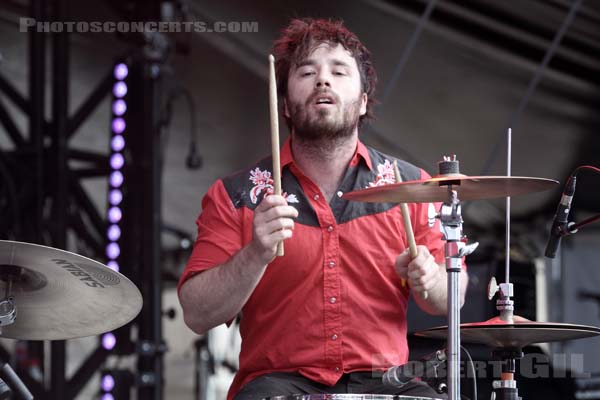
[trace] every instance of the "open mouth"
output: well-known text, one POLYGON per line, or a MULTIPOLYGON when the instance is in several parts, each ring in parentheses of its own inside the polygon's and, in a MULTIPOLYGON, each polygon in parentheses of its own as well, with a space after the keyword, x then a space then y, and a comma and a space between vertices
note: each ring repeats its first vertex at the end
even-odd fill
POLYGON ((334 105, 335 101, 333 97, 328 95, 320 95, 315 98, 314 104, 318 106, 323 106, 334 105))

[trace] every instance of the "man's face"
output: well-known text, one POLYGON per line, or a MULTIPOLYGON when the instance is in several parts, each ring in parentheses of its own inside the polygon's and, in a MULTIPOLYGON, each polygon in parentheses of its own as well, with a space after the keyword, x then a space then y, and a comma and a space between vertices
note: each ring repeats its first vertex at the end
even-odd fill
POLYGON ((291 69, 288 79, 288 93, 285 104, 285 115, 291 119, 294 134, 304 139, 330 139, 351 136, 357 129, 359 117, 366 113, 367 95, 362 92, 360 76, 356 62, 352 56, 340 43, 333 46, 323 42, 315 48, 306 59, 300 61, 298 65, 291 69))

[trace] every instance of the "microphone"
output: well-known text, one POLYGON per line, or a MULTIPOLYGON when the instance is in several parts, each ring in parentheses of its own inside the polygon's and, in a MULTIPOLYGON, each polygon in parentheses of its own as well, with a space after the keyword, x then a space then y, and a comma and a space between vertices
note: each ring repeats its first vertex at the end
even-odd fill
POLYGON ((575 175, 571 175, 565 187, 560 201, 557 207, 546 248, 545 251, 545 256, 549 258, 555 258, 558 248, 559 248, 562 237, 572 233, 569 229, 568 218, 574 193, 575 193, 576 179, 575 175))
POLYGON ((404 386, 415 378, 425 376, 428 370, 436 368, 447 359, 446 350, 443 349, 427 355, 417 362, 411 362, 401 365, 392 367, 385 372, 382 379, 383 384, 387 386, 391 386, 399 388, 404 386))

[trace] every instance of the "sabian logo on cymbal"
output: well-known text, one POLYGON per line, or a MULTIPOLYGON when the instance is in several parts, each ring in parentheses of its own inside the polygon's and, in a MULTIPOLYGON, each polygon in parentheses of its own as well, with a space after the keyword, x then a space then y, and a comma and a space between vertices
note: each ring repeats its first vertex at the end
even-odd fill
POLYGON ((65 260, 57 259, 52 259, 56 264, 69 272, 76 277, 86 285, 92 287, 105 288, 105 284, 112 285, 118 284, 118 281, 114 282, 106 282, 100 283, 97 274, 91 271, 86 271, 87 268, 80 266, 75 265, 65 260))

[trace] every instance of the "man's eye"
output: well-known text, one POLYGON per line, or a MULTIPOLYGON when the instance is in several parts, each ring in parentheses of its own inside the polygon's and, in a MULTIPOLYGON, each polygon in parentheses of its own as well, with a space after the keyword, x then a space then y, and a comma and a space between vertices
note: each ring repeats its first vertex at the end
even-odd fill
POLYGON ((309 76, 314 74, 314 71, 304 71, 306 72, 302 72, 301 75, 302 77, 306 76, 309 76))
POLYGON ((339 76, 343 76, 347 74, 343 71, 334 71, 334 75, 339 76))

